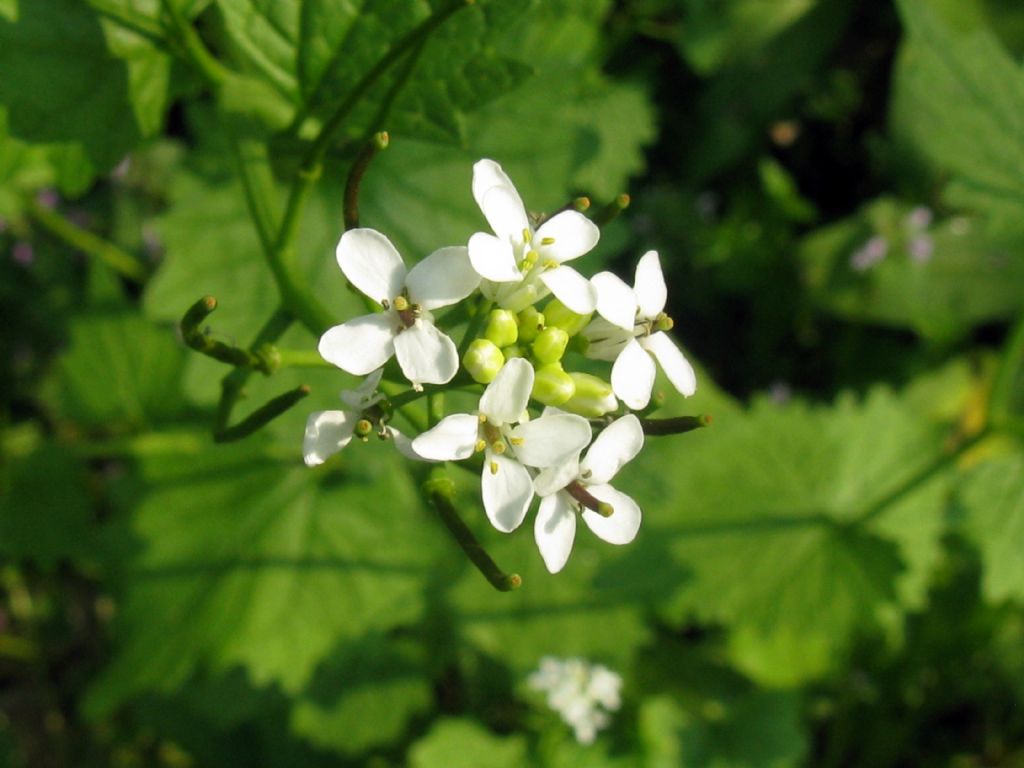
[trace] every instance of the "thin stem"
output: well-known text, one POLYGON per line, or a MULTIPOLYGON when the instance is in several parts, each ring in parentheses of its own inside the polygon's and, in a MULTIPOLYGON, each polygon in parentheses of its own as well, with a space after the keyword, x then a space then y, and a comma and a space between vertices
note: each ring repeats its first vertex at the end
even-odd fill
POLYGON ((973 436, 961 442, 952 450, 936 459, 909 478, 892 491, 881 498, 853 517, 853 525, 865 525, 881 514, 888 508, 954 464, 964 453, 990 435, 990 429, 986 427, 973 436))
POLYGON ((1001 357, 999 367, 993 384, 989 407, 989 421, 997 426, 1001 426, 1012 417, 1016 399, 1024 399, 1021 392, 1024 387, 1024 315, 1022 315, 1012 329, 1001 357))
POLYGON ((601 227, 605 226, 612 221, 630 205, 631 199, 628 194, 620 194, 609 203, 593 217, 594 223, 601 227))
POLYGON ((344 225, 346 230, 353 229, 359 226, 359 210, 358 201, 362 179, 372 159, 382 150, 387 148, 390 139, 386 132, 377 132, 369 141, 365 143, 352 165, 346 182, 343 211, 344 225))
POLYGON ((228 344, 212 338, 202 331, 201 324, 217 308, 217 300, 211 296, 206 296, 196 302, 185 314, 180 323, 182 338, 189 347, 200 353, 217 360, 234 366, 252 368, 268 375, 280 365, 275 351, 272 347, 264 347, 256 351, 252 351, 228 344))
POLYGON ((310 388, 304 384, 295 389, 278 396, 269 401, 263 406, 257 409, 239 423, 214 433, 214 441, 218 443, 236 441, 247 437, 266 424, 285 412, 310 394, 310 388))
POLYGON ((284 368, 334 368, 334 366, 323 359, 318 351, 310 349, 293 349, 275 348, 277 362, 279 367, 284 368))
POLYGON ((230 71, 208 51, 200 37, 191 24, 181 13, 172 0, 161 0, 161 7, 170 22, 172 30, 181 46, 184 56, 204 77, 212 86, 220 86, 230 75, 230 71))
POLYGON ((264 253, 268 254, 272 252, 277 226, 276 218, 275 183, 265 142, 249 138, 239 138, 234 130, 228 130, 228 139, 237 162, 249 213, 256 227, 264 253))
POLYGON ((425 494, 456 541, 484 577, 499 591, 510 591, 519 588, 522 583, 521 577, 516 573, 508 574, 504 573, 487 552, 459 516, 454 504, 455 485, 443 470, 435 469, 423 487, 425 494))
POLYGON ((644 418, 639 419, 645 436, 660 436, 681 434, 709 426, 712 421, 711 415, 701 415, 697 416, 684 416, 658 419, 644 418))
POLYGON ((77 250, 97 258, 119 274, 128 279, 138 283, 144 282, 150 270, 140 259, 106 240, 74 224, 59 213, 42 205, 33 198, 27 198, 25 202, 26 210, 31 218, 51 234, 77 250))

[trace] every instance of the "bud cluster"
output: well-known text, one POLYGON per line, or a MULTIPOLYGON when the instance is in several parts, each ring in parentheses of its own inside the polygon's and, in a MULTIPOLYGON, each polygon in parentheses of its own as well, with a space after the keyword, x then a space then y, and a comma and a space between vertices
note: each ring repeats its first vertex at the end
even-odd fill
POLYGON ((485 511, 495 528, 509 533, 521 524, 535 495, 541 498, 534 535, 547 568, 555 573, 565 565, 572 546, 578 517, 602 540, 623 545, 636 537, 642 515, 634 500, 608 484, 621 467, 637 455, 645 442, 641 420, 631 412, 649 406, 658 362, 677 391, 689 397, 697 387, 693 369, 667 333, 673 323, 664 311, 667 293, 657 253, 651 250, 639 260, 632 287, 609 271, 586 278, 567 263, 591 251, 601 236, 597 224, 572 208, 538 220, 529 215, 514 185, 497 163, 483 159, 474 165, 472 192, 492 231, 474 233, 466 244, 439 249, 408 270, 389 238, 371 228, 345 231, 336 249, 339 266, 350 283, 383 309, 330 328, 320 339, 319 352, 325 360, 355 375, 371 375, 359 389, 341 394, 350 410, 312 413, 307 424, 304 452, 307 464, 319 464, 357 436, 365 440, 371 433, 393 440, 406 457, 425 461, 462 461, 482 454, 481 489, 485 511), (455 380, 461 366, 464 373, 457 382, 485 385, 474 413, 434 414, 436 423, 411 441, 388 422, 422 392, 424 384, 443 385, 455 380), (393 379, 385 367, 393 357, 412 390, 386 398, 376 390, 382 378, 393 379), (609 380, 575 368, 586 358, 612 363, 609 380), (467 315, 469 320, 458 348, 446 332, 449 317, 456 328, 467 315), (447 312, 435 323, 434 311, 466 301, 465 313, 447 312), (590 419, 600 419, 596 438, 590 419))

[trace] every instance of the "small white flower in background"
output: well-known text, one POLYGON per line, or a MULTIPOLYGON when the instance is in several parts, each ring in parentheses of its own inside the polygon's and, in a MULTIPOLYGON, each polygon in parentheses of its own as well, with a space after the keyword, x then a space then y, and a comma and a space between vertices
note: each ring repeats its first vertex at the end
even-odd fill
POLYGON ((564 567, 573 546, 576 528, 576 515, 580 512, 584 521, 594 534, 606 542, 619 545, 626 544, 634 539, 641 523, 641 510, 635 501, 609 484, 618 471, 638 454, 643 447, 644 435, 638 417, 628 414, 613 422, 598 435, 582 461, 570 460, 540 472, 534 480, 535 491, 542 499, 535 523, 535 540, 549 573, 557 573, 564 567))
POLYGON ((355 375, 363 375, 380 367, 394 355, 405 375, 416 389, 424 383, 441 384, 451 381, 458 369, 458 352, 451 338, 435 328, 430 311, 453 304, 469 296, 479 284, 479 277, 471 266, 465 246, 439 249, 407 271, 399 253, 385 236, 373 229, 353 229, 343 234, 337 247, 337 259, 343 273, 355 287, 385 308, 384 312, 361 316, 325 331, 317 348, 325 360, 355 375))
POLYGON ((656 376, 655 358, 677 391, 688 397, 696 392, 696 377, 692 367, 672 340, 664 331, 672 327, 672 322, 664 313, 667 297, 667 290, 657 252, 649 250, 637 264, 633 289, 611 272, 600 272, 591 279, 597 290, 597 311, 600 316, 590 323, 582 332, 589 342, 587 356, 602 360, 614 360, 611 376, 612 391, 630 408, 636 410, 647 407, 656 376))
POLYGON ((908 248, 909 255, 912 261, 919 264, 923 264, 930 261, 934 253, 934 242, 931 236, 927 234, 922 234, 914 237, 911 241, 908 248))
POLYGON ((905 221, 907 229, 913 233, 927 230, 931 224, 933 219, 933 210, 926 206, 917 206, 908 213, 905 221))
POLYGON ((560 659, 548 656, 541 659, 538 670, 529 676, 527 683, 533 689, 546 694, 546 700, 549 707, 559 713, 562 718, 573 730, 576 740, 583 744, 593 744, 598 731, 610 724, 610 713, 618 710, 621 705, 620 695, 622 680, 620 676, 602 665, 592 664, 581 658, 560 659))
POLYGON ((860 272, 866 271, 884 259, 888 252, 889 244, 887 239, 881 235, 874 235, 867 242, 850 256, 850 265, 853 270, 860 272))
POLYGON ((481 451, 486 455, 482 475, 482 494, 485 510, 493 526, 503 532, 511 532, 520 525, 533 498, 533 483, 527 467, 544 468, 559 465, 581 450, 590 441, 591 429, 586 419, 572 414, 561 413, 527 421, 526 409, 534 381, 533 367, 523 358, 515 358, 508 361, 484 391, 476 414, 454 414, 447 416, 431 429, 412 440, 413 452, 427 459, 440 461, 461 460, 481 451))
POLYGON ((594 312, 596 295, 590 283, 574 269, 564 264, 589 252, 599 240, 600 230, 595 224, 577 211, 563 211, 546 220, 535 230, 517 190, 499 164, 485 158, 474 164, 472 194, 495 234, 475 233, 468 242, 469 257, 475 269, 483 279, 482 292, 505 309, 518 312, 552 292, 569 309, 580 314, 594 312))

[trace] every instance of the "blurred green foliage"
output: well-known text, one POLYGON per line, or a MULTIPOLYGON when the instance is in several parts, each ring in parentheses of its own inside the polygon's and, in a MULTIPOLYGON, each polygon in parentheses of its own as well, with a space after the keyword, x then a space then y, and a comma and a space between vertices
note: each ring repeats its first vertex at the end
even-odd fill
MULTIPOLYGON (((1024 217, 1024 9, 1010 0, 834 0, 481 0, 455 12, 362 91, 359 81, 447 3, 437 0, 86 0, 0 0, 0 677, 0 766, 262 765, 703 767, 1024 766, 1024 217), (501 161, 530 203, 549 212, 584 193, 599 207, 626 190, 633 205, 610 225, 584 266, 629 276, 640 253, 660 251, 677 336, 699 368, 696 397, 668 396, 662 414, 713 414, 713 427, 682 437, 657 437, 620 478, 645 511, 638 541, 616 550, 581 534, 565 572, 549 576, 527 530, 505 537, 488 527, 471 478, 458 477, 461 513, 495 558, 524 576, 520 591, 499 595, 475 571, 416 493, 422 477, 384 445, 358 446, 314 471, 301 465, 301 432, 309 411, 331 407, 355 379, 337 370, 290 367, 246 381, 241 414, 303 383, 310 397, 241 443, 215 446, 210 435, 225 365, 186 351, 173 324, 202 295, 220 299, 203 332, 232 345, 249 345, 280 303, 252 211, 278 222, 289 185, 335 109, 354 106, 327 152, 295 237, 296 271, 336 319, 361 309, 334 265, 348 169, 369 134, 387 128, 392 144, 371 166, 360 191, 360 221, 385 232, 411 261, 484 225, 470 194, 471 163, 484 156, 501 161), (593 746, 582 746, 524 679, 544 655, 583 656, 623 674, 623 706, 593 746), (83 230, 114 244, 113 260, 90 252, 83 230), (111 268, 121 257, 138 264, 141 281, 111 268)), ((296 326, 279 339, 284 348, 313 350, 317 337, 296 326)))

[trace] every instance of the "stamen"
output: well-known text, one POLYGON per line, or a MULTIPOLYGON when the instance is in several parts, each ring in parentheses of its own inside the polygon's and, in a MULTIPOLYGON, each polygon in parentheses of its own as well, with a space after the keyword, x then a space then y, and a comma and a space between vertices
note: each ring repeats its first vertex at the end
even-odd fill
POLYGON ((663 312, 654 319, 653 324, 654 329, 660 331, 669 331, 674 327, 674 323, 673 319, 663 312))
POLYGON ((529 228, 524 228, 522 232, 522 238, 524 243, 529 244, 532 240, 533 234, 529 228))
POLYGON ((492 475, 496 475, 498 471, 498 466, 497 462, 491 462, 489 466, 490 471, 492 475))
POLYGON ((611 504, 602 501, 593 496, 579 481, 574 481, 563 489, 575 500, 585 507, 605 517, 609 517, 613 514, 614 510, 611 504))
POLYGON ((481 452, 485 450, 487 444, 485 440, 481 439, 475 443, 474 448, 475 452, 481 452))
POLYGON ((541 245, 545 246, 555 244, 555 238, 551 237, 545 237, 541 239, 541 245))
POLYGON ((398 312, 402 312, 409 309, 409 303, 407 299, 403 296, 399 296, 394 299, 394 304, 395 308, 398 312))
POLYGON ((520 437, 513 437, 509 440, 513 446, 519 446, 525 443, 525 439, 520 437))
POLYGON ((507 449, 506 444, 500 440, 492 444, 491 448, 496 454, 500 455, 504 454, 507 449))
POLYGON ((547 259, 543 265, 545 269, 553 269, 559 266, 559 264, 556 260, 552 259, 547 259))

